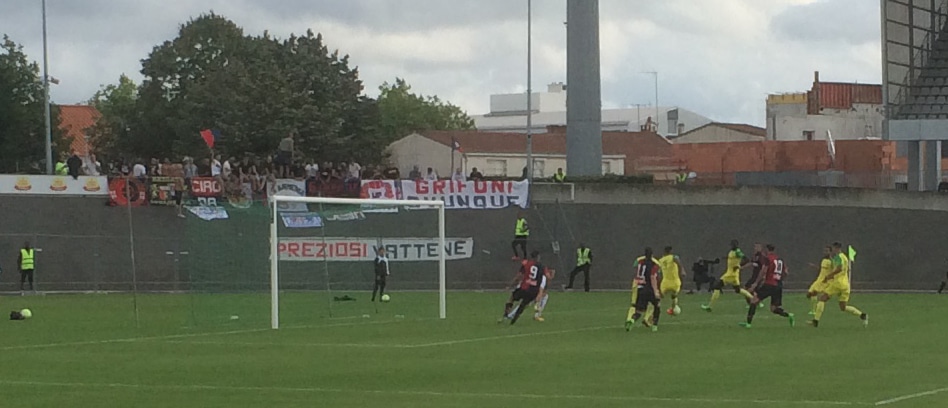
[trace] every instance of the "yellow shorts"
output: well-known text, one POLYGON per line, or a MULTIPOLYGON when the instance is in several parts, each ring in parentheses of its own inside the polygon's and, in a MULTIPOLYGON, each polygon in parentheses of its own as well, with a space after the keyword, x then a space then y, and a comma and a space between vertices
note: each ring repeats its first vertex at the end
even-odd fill
POLYGON ((851 289, 849 285, 841 284, 835 282, 827 283, 822 292, 831 297, 837 297, 839 302, 846 302, 850 301, 851 289))
POLYGON ((739 287, 741 286, 740 277, 740 273, 732 273, 728 272, 721 276, 721 281, 725 284, 723 285, 732 287, 736 286, 739 287))
POLYGON ((823 282, 823 279, 818 279, 812 283, 808 290, 808 293, 820 293, 824 292, 825 288, 826 288, 827 284, 823 282))
POLYGON ((682 285, 680 281, 673 282, 669 282, 663 281, 660 286, 660 291, 663 295, 671 292, 675 295, 679 294, 681 290, 681 285, 682 285))

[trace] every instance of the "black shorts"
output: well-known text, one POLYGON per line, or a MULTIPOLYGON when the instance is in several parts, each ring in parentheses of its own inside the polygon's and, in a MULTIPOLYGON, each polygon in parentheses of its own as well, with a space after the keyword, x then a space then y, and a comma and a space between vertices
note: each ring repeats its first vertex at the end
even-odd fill
POLYGON ((376 275, 375 279, 375 283, 378 284, 385 284, 386 282, 387 276, 385 275, 376 275))
POLYGON ((531 287, 528 289, 523 289, 519 288, 515 290, 512 297, 514 302, 521 301, 527 304, 531 302, 535 301, 539 294, 539 287, 531 287))
POLYGON ((183 196, 183 191, 174 191, 174 200, 175 204, 179 206, 182 204, 183 196))
POLYGON ((749 280, 744 284, 745 289, 749 288, 756 282, 760 272, 758 271, 753 273, 749 280))
POLYGON ((635 306, 634 306, 636 310, 645 310, 649 304, 657 305, 660 301, 660 299, 656 297, 653 289, 645 287, 647 288, 637 288, 638 293, 637 294, 635 306))
POLYGON ((513 241, 516 243, 525 242, 526 242, 528 238, 528 236, 516 236, 516 234, 513 241))
POLYGON ((782 306, 782 287, 778 286, 766 285, 762 285, 757 288, 756 294, 758 299, 762 302, 769 297, 771 306, 782 306))
POLYGON ((277 165, 282 166, 289 166, 291 163, 291 152, 283 151, 279 151, 276 156, 275 160, 274 160, 277 165))

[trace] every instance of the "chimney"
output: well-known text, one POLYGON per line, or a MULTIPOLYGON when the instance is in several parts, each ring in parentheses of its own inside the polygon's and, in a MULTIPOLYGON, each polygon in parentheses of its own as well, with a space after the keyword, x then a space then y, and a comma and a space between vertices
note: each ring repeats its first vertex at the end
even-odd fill
POLYGON ((820 81, 819 75, 819 71, 814 71, 814 83, 819 83, 820 81))
POLYGON ((683 134, 684 133, 685 125, 684 123, 679 123, 677 127, 677 133, 679 136, 683 134))

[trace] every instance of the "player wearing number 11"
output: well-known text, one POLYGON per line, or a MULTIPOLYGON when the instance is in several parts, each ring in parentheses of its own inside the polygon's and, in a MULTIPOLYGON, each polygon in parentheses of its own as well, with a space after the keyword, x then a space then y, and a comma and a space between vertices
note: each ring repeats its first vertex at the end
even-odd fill
POLYGON ((627 331, 629 331, 647 310, 650 304, 653 308, 651 327, 652 331, 657 331, 661 310, 660 306, 661 294, 659 291, 658 278, 660 267, 653 257, 653 252, 651 248, 645 248, 644 256, 639 258, 635 265, 636 281, 634 305, 629 309, 625 326, 627 331))

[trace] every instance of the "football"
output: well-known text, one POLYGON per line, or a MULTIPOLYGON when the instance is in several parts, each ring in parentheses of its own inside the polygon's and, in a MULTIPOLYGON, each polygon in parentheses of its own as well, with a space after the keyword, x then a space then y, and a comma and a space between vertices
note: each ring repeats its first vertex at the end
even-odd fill
POLYGON ((32 314, 30 309, 22 309, 20 313, 26 319, 28 319, 32 317, 32 314))
POLYGON ((675 306, 674 306, 672 310, 674 315, 680 315, 681 312, 681 308, 677 305, 675 306))
POLYGON ((387 294, 385 294, 381 296, 381 301, 384 302, 389 302, 390 300, 390 296, 387 294))

